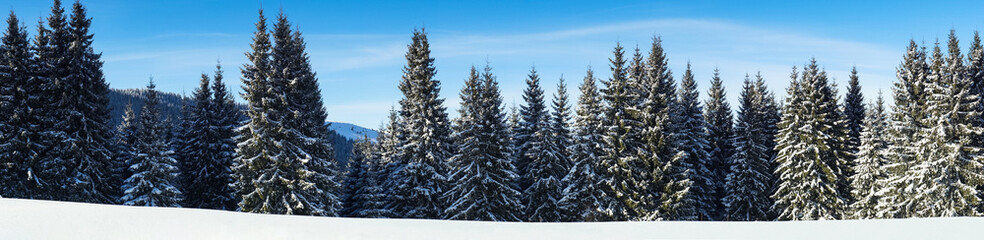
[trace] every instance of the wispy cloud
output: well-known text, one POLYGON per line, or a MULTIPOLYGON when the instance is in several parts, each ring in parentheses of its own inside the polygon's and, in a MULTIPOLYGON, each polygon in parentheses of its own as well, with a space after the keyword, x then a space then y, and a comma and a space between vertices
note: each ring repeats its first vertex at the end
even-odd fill
MULTIPOLYGON (((790 67, 802 65, 814 56, 840 82, 846 80, 850 66, 857 65, 866 86, 865 93, 873 96, 879 86, 888 86, 894 77, 894 70, 904 46, 885 46, 852 39, 835 39, 797 30, 743 24, 719 20, 685 19, 657 19, 585 26, 538 32, 487 34, 433 30, 430 35, 432 53, 438 60, 438 78, 443 81, 443 94, 451 116, 457 115, 458 91, 470 65, 491 61, 500 80, 506 102, 517 101, 530 65, 538 65, 545 90, 552 94, 557 77, 565 73, 570 93, 574 96, 586 65, 593 65, 597 77, 604 78, 609 75, 608 60, 616 40, 628 48, 638 46, 647 52, 653 35, 662 36, 675 75, 681 74, 686 63, 691 62, 702 88, 706 88, 712 69, 720 68, 732 102, 736 101, 741 81, 746 73, 761 71, 774 91, 781 95, 788 80, 790 67)), ((388 34, 339 34, 305 33, 314 69, 320 73, 327 108, 333 121, 349 122, 373 128, 384 120, 398 93, 394 91, 410 37, 408 33, 388 34), (346 79, 345 83, 333 82, 334 79, 346 79), (351 97, 355 95, 372 97, 351 97)), ((245 62, 242 54, 248 47, 248 35, 205 33, 209 38, 223 43, 191 44, 182 49, 173 49, 107 52, 105 56, 109 76, 133 79, 131 75, 143 78, 149 74, 174 74, 174 79, 187 79, 184 85, 191 86, 199 73, 212 67, 216 58, 221 57, 228 73, 245 62)), ((178 37, 176 35, 160 35, 156 38, 178 37)))

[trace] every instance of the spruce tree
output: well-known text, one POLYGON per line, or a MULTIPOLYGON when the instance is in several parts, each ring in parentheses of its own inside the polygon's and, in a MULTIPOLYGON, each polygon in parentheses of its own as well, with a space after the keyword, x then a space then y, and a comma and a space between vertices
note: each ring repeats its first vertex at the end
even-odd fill
POLYGON ((387 121, 381 129, 377 138, 378 143, 375 151, 378 156, 378 162, 372 165, 373 169, 371 171, 378 188, 369 188, 369 194, 373 195, 374 201, 365 202, 362 210, 359 214, 367 217, 382 218, 397 217, 392 210, 392 206, 395 206, 395 199, 393 195, 394 184, 399 184, 394 179, 393 172, 403 164, 399 161, 401 153, 398 147, 400 143, 401 133, 399 112, 395 109, 391 109, 387 121))
POLYGON ((519 110, 519 121, 514 131, 516 150, 516 166, 520 175, 519 184, 520 189, 526 190, 532 183, 532 179, 527 178, 527 173, 530 171, 528 166, 533 160, 529 154, 532 150, 535 133, 541 128, 547 127, 549 119, 544 98, 544 92, 539 83, 540 79, 534 67, 530 71, 526 80, 527 88, 524 89, 523 96, 524 103, 519 110))
POLYGON ((571 111, 568 101, 567 87, 564 78, 561 77, 557 86, 557 92, 554 96, 552 103, 552 115, 549 120, 551 130, 554 143, 560 163, 565 168, 565 172, 558 178, 562 178, 566 174, 566 170, 571 168, 570 153, 568 148, 572 143, 572 139, 570 125, 571 111))
POLYGON ((925 117, 927 96, 926 89, 926 80, 929 70, 926 60, 926 52, 925 47, 921 47, 911 40, 905 56, 897 71, 898 81, 894 83, 893 92, 894 103, 889 126, 887 130, 889 162, 882 167, 886 178, 878 182, 881 188, 878 206, 878 218, 903 218, 912 216, 912 207, 905 202, 911 197, 906 188, 911 185, 911 177, 905 172, 916 163, 916 132, 924 126, 921 121, 925 117))
MULTIPOLYGON (((974 38, 967 55, 968 60, 966 68, 967 77, 970 82, 970 95, 984 96, 984 46, 982 46, 979 32, 975 31, 974 38)), ((984 145, 984 136, 980 137, 980 138, 973 140, 976 145, 980 146, 984 145)), ((982 194, 981 198, 984 198, 984 184, 977 186, 977 191, 982 194)), ((984 101, 980 101, 977 107, 978 111, 984 112, 984 101)), ((984 201, 980 206, 980 211, 984 212, 984 201)), ((984 117, 977 120, 981 121, 980 125, 984 125, 984 117)))
POLYGON ((214 198, 207 205, 215 209, 235 210, 239 200, 231 186, 234 181, 231 168, 235 162, 237 145, 235 139, 237 135, 236 130, 241 123, 242 114, 223 80, 223 72, 217 63, 212 83, 211 112, 211 123, 214 128, 211 133, 215 139, 211 147, 214 154, 214 160, 210 166, 212 174, 210 181, 214 187, 209 191, 214 198))
MULTIPOLYGON (((120 163, 114 171, 120 179, 124 180, 130 177, 131 174, 128 163, 133 162, 136 154, 135 148, 137 143, 138 127, 138 123, 137 116, 132 107, 132 103, 129 103, 125 106, 124 113, 121 118, 121 122, 116 129, 116 149, 115 161, 120 163)), ((122 180, 120 183, 120 187, 122 190, 122 180)))
POLYGON ((112 133, 109 125, 108 86, 102 74, 101 54, 94 51, 92 47, 93 35, 88 32, 92 20, 86 17, 86 10, 78 1, 73 5, 71 19, 66 19, 60 1, 55 1, 51 14, 48 18, 46 27, 39 25, 39 34, 36 42, 38 61, 38 75, 44 96, 59 96, 45 99, 38 111, 40 129, 44 129, 41 142, 45 147, 44 153, 39 157, 44 167, 38 173, 37 181, 43 184, 37 198, 70 201, 101 203, 113 203, 118 199, 119 193, 112 169, 116 164, 112 163, 111 143, 112 133))
POLYGON ((592 70, 588 69, 583 82, 580 87, 581 94, 578 100, 572 136, 573 140, 568 150, 572 166, 562 182, 567 183, 567 187, 564 190, 564 196, 560 201, 560 205, 564 206, 568 217, 567 221, 597 221, 604 218, 606 210, 601 208, 614 200, 614 196, 606 196, 601 187, 604 180, 599 173, 601 158, 605 153, 601 148, 602 141, 605 132, 601 129, 603 108, 592 70))
POLYGON ((882 167, 888 162, 887 155, 888 143, 882 135, 887 128, 884 101, 880 94, 874 104, 867 112, 861 138, 861 143, 854 166, 854 173, 851 177, 852 191, 852 195, 855 200, 850 206, 851 214, 850 218, 861 219, 869 219, 877 217, 877 206, 879 199, 879 191, 883 188, 878 184, 885 176, 882 167))
MULTIPOLYGON (((704 116, 706 124, 708 144, 708 153, 709 157, 705 163, 706 167, 711 173, 709 177, 714 194, 720 199, 724 198, 726 191, 724 188, 727 176, 730 170, 729 164, 732 158, 735 154, 733 119, 731 108, 726 99, 726 93, 718 70, 715 69, 708 95, 704 116)), ((722 212, 722 205, 719 201, 716 209, 718 213, 722 212)))
POLYGON ((676 88, 660 38, 654 37, 645 64, 645 73, 630 85, 634 97, 635 111, 628 116, 641 125, 637 131, 639 148, 636 152, 643 163, 638 169, 643 175, 635 180, 645 185, 648 191, 644 206, 645 213, 639 216, 645 219, 664 219, 669 220, 694 218, 696 213, 693 199, 688 188, 693 183, 689 179, 690 173, 684 171, 691 167, 685 160, 687 153, 680 151, 681 126, 683 121, 677 99, 676 88))
MULTIPOLYGON (((848 143, 848 148, 851 153, 857 153, 859 148, 862 128, 865 117, 865 113, 864 98, 861 92, 861 88, 856 67, 852 67, 851 74, 849 78, 847 90, 843 105, 843 111, 847 121, 847 126, 849 130, 850 141, 848 143)), ((849 160, 853 161, 853 156, 849 160)))
POLYGON ((207 75, 203 74, 199 86, 193 94, 193 101, 188 105, 184 127, 181 131, 183 146, 178 150, 183 158, 179 159, 181 170, 182 193, 184 194, 182 207, 230 210, 234 210, 236 201, 229 184, 233 182, 230 176, 230 168, 234 155, 233 128, 236 123, 236 108, 222 82, 222 74, 221 67, 217 66, 214 81, 210 81, 207 75))
POLYGON ((166 129, 162 123, 163 119, 160 106, 160 100, 152 79, 146 92, 146 102, 139 113, 134 150, 135 154, 128 164, 131 174, 123 183, 124 192, 120 202, 130 206, 147 206, 180 207, 181 191, 176 187, 177 183, 176 179, 179 173, 177 163, 172 156, 172 152, 166 138, 166 129))
POLYGON ((368 138, 364 137, 356 141, 353 151, 348 160, 343 185, 343 207, 338 216, 353 217, 364 217, 360 214, 364 209, 365 203, 372 200, 366 188, 374 187, 369 185, 373 176, 370 174, 369 170, 373 160, 373 144, 368 138))
POLYGON ((650 181, 637 182, 637 179, 651 179, 651 168, 639 158, 637 151, 639 142, 634 140, 639 139, 634 129, 640 125, 628 115, 634 114, 633 97, 630 91, 623 48, 618 43, 614 50, 614 57, 610 59, 612 74, 609 80, 601 82, 606 86, 601 92, 601 96, 606 108, 602 124, 602 129, 605 133, 602 148, 605 152, 601 159, 600 169, 595 169, 600 173, 603 180, 601 187, 605 194, 613 198, 603 208, 606 214, 601 220, 625 220, 634 219, 646 213, 647 202, 650 198, 648 190, 650 181))
POLYGON ((373 143, 370 139, 353 149, 359 153, 366 161, 361 165, 364 173, 358 183, 358 188, 356 188, 349 200, 351 204, 348 212, 348 216, 353 217, 376 218, 384 217, 388 216, 385 211, 386 198, 383 183, 387 174, 385 162, 382 161, 379 143, 373 143))
POLYGON ((247 53, 249 61, 242 69, 244 88, 243 98, 247 103, 246 115, 249 119, 239 131, 236 165, 233 167, 236 193, 242 198, 239 204, 240 211, 248 212, 298 215, 336 215, 339 207, 337 198, 332 195, 337 189, 323 189, 325 182, 338 176, 334 173, 325 173, 319 165, 324 163, 312 158, 317 152, 305 152, 308 143, 320 143, 318 138, 307 139, 302 144, 299 138, 305 136, 294 115, 315 113, 297 111, 291 105, 293 94, 291 85, 300 80, 291 76, 285 76, 286 72, 297 69, 291 67, 292 54, 297 53, 292 41, 293 37, 282 13, 273 34, 278 43, 275 50, 266 31, 266 20, 261 12, 251 52, 247 53))
POLYGON ((434 59, 430 57, 429 45, 425 32, 418 30, 413 33, 412 42, 409 46, 406 56, 407 64, 404 69, 404 74, 399 86, 405 97, 400 102, 401 127, 403 131, 399 136, 400 165, 392 175, 394 204, 391 208, 396 215, 407 218, 439 218, 447 204, 441 201, 443 193, 447 190, 447 161, 454 149, 452 145, 450 123, 443 105, 444 99, 439 97, 440 82, 434 78, 436 71, 433 65, 434 59))
POLYGON ((708 136, 705 128, 706 124, 699 98, 696 82, 688 62, 687 68, 682 78, 677 97, 679 109, 679 127, 677 139, 678 151, 686 154, 680 167, 685 167, 689 172, 685 179, 679 179, 674 181, 686 180, 690 182, 689 197, 693 201, 694 215, 690 216, 683 216, 677 219, 698 220, 718 220, 720 200, 717 193, 717 184, 723 184, 723 182, 715 182, 715 175, 710 169, 717 166, 708 166, 709 155, 707 151, 709 147, 708 136))
POLYGON ((456 168, 450 175, 452 185, 446 196, 452 204, 444 212, 446 219, 497 221, 522 221, 522 207, 519 190, 515 189, 515 182, 519 177, 512 162, 507 128, 497 81, 493 75, 490 67, 486 66, 480 77, 473 66, 470 76, 461 92, 462 104, 456 139, 459 150, 451 159, 456 168))
POLYGON ((277 19, 272 35, 275 45, 271 52, 274 82, 284 81, 287 108, 284 124, 289 131, 291 136, 286 139, 289 145, 297 146, 298 156, 310 172, 310 176, 305 176, 313 185, 310 191, 304 191, 304 198, 316 202, 323 215, 336 216, 342 205, 340 198, 342 187, 339 181, 343 176, 335 159, 330 127, 326 122, 327 114, 324 108, 317 76, 312 70, 309 57, 306 52, 306 45, 300 31, 292 28, 282 10, 277 19))
POLYGON ((37 61, 25 28, 19 21, 15 14, 11 12, 7 21, 8 27, 4 33, 0 45, 0 116, 0 160, 0 196, 18 198, 32 198, 37 196, 42 189, 42 182, 37 179, 38 170, 42 169, 42 163, 40 157, 43 152, 41 131, 36 124, 38 120, 36 109, 41 107, 42 95, 37 74, 37 61))
POLYGON ((92 20, 86 16, 86 10, 77 0, 72 6, 72 17, 69 23, 71 30, 71 46, 68 54, 72 73, 69 78, 71 83, 76 86, 64 86, 75 91, 73 111, 81 114, 77 119, 70 120, 70 127, 68 131, 71 140, 79 140, 70 148, 68 155, 76 155, 78 167, 75 188, 82 192, 79 201, 98 203, 114 203, 120 192, 114 183, 121 180, 113 178, 112 169, 114 165, 111 152, 112 144, 112 129, 110 125, 108 92, 110 87, 103 77, 101 53, 96 53, 92 47, 92 41, 93 35, 88 31, 92 20))
POLYGON ((775 115, 774 102, 769 91, 765 88, 764 81, 759 73, 754 83, 747 74, 740 97, 734 133, 735 156, 730 160, 730 170, 724 182, 727 195, 722 200, 726 209, 724 219, 736 221, 761 221, 770 220, 770 209, 773 201, 769 198, 774 180, 772 169, 775 127, 775 121, 770 121, 771 115, 775 115))
POLYGON ((813 58, 800 75, 798 80, 794 79, 790 85, 787 102, 784 107, 782 120, 779 124, 776 149, 778 153, 776 160, 779 164, 776 173, 779 179, 779 185, 772 197, 775 201, 774 207, 780 220, 835 219, 839 219, 843 217, 846 202, 841 191, 841 183, 845 175, 843 174, 844 160, 848 154, 843 147, 848 135, 843 118, 839 115, 835 90, 825 74, 813 58))
POLYGON ((202 74, 199 86, 192 95, 191 104, 183 104, 182 113, 185 123, 178 136, 180 140, 176 147, 174 157, 177 161, 180 171, 181 192, 184 194, 182 206, 192 208, 203 208, 203 201, 209 200, 202 195, 212 186, 207 186, 203 178, 207 178, 211 173, 205 166, 209 165, 213 156, 208 145, 212 144, 213 136, 208 135, 210 124, 209 114, 212 110, 210 106, 212 94, 209 85, 211 81, 207 74, 202 74))
POLYGON ((912 176, 913 189, 917 192, 910 198, 913 215, 917 217, 933 217, 976 216, 981 214, 977 207, 981 201, 977 188, 984 180, 984 157, 980 156, 981 148, 974 142, 984 130, 980 124, 981 113, 977 107, 981 96, 971 94, 971 83, 967 77, 955 33, 951 30, 948 43, 949 53, 944 57, 938 43, 934 49, 927 85, 927 117, 922 120, 926 127, 916 133, 917 139, 916 165, 909 169, 907 174, 912 176))
POLYGON ((564 217, 559 202, 562 198, 564 186, 561 181, 568 170, 564 161, 562 148, 557 145, 555 130, 551 125, 550 113, 545 110, 545 104, 542 97, 543 93, 539 86, 539 79, 534 69, 532 70, 528 82, 526 92, 531 93, 524 96, 527 101, 525 105, 531 109, 544 109, 540 111, 522 111, 525 129, 530 129, 534 130, 525 143, 526 148, 523 154, 529 160, 526 171, 522 173, 524 178, 531 183, 523 192, 526 219, 532 222, 558 222, 564 217))

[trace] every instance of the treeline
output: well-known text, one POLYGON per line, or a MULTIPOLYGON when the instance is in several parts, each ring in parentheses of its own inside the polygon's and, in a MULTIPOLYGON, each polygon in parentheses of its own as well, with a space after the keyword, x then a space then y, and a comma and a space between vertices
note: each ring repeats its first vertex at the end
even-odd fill
POLYGON ((424 31, 416 31, 406 54, 407 64, 400 87, 404 97, 375 142, 366 140, 358 144, 356 157, 350 161, 342 215, 358 217, 396 217, 502 221, 554 222, 559 221, 713 220, 744 221, 974 216, 981 215, 984 163, 981 153, 984 80, 984 50, 976 34, 967 56, 962 55, 955 33, 951 31, 945 54, 938 42, 930 52, 913 41, 898 71, 898 80, 892 90, 895 102, 893 111, 888 111, 881 95, 866 103, 856 69, 852 69, 843 97, 814 58, 801 68, 792 67, 785 100, 777 100, 760 74, 746 75, 735 112, 725 99, 724 83, 715 69, 707 98, 701 102, 695 76, 688 65, 678 83, 674 78, 660 38, 654 38, 646 55, 638 48, 628 53, 617 44, 609 63, 613 75, 599 81, 588 68, 575 104, 568 97, 563 78, 549 101, 535 68, 529 71, 521 108, 506 113, 492 68, 487 65, 480 71, 473 67, 459 95, 461 99, 460 118, 449 119, 438 95, 440 88, 424 31))
POLYGON ((938 42, 931 51, 911 41, 892 91, 895 103, 889 112, 880 96, 866 104, 856 69, 852 72, 843 98, 815 59, 791 72, 785 100, 778 100, 761 75, 746 75, 735 110, 725 99, 724 82, 715 69, 706 98, 701 100, 697 75, 688 66, 676 81, 660 38, 654 38, 648 50, 626 50, 616 43, 610 62, 611 76, 597 78, 589 67, 579 85, 580 97, 570 100, 564 78, 559 79, 556 93, 545 93, 536 69, 529 70, 521 108, 505 109, 493 67, 472 68, 460 93, 459 118, 448 117, 425 31, 414 31, 399 87, 403 96, 376 140, 359 140, 345 167, 336 159, 317 78, 311 66, 303 36, 280 12, 270 29, 261 9, 247 61, 240 69, 246 110, 235 105, 218 66, 213 76, 202 75, 199 86, 181 110, 181 119, 167 120, 152 80, 139 113, 130 106, 115 130, 110 122, 106 82, 102 77, 100 55, 92 49, 85 8, 77 1, 67 17, 58 0, 32 42, 12 12, 0 46, 0 192, 5 197, 149 206, 190 207, 261 213, 329 216, 554 222, 562 221, 715 220, 745 221, 963 216, 982 214, 984 106, 984 48, 976 35, 966 58, 952 30, 945 54, 938 42))

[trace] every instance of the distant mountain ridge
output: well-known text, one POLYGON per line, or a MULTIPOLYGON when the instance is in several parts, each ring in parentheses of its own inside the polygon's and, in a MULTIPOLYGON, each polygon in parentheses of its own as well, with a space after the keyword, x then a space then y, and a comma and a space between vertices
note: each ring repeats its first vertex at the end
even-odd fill
POLYGON ((376 130, 365 128, 354 124, 337 122, 331 122, 331 128, 338 134, 351 140, 359 140, 363 138, 368 138, 374 141, 377 137, 378 133, 376 130))
MULTIPOLYGON (((337 159, 344 165, 352 151, 355 141, 364 137, 368 137, 374 140, 378 135, 377 131, 356 125, 347 123, 327 122, 331 124, 330 127, 334 132, 333 140, 337 159)), ((135 113, 139 113, 146 100, 145 95, 147 89, 110 89, 109 96, 111 113, 111 125, 113 129, 121 122, 124 111, 127 104, 132 104, 135 113)), ((176 93, 160 91, 159 95, 165 118, 169 118, 177 120, 181 113, 181 107, 184 101, 189 101, 191 100, 176 93)), ((244 105, 238 104, 241 109, 245 109, 244 105)))

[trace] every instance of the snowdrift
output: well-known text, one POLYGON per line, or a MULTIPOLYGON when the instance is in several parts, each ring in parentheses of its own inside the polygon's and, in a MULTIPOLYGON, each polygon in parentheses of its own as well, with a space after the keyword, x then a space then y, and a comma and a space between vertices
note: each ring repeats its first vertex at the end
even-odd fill
POLYGON ((984 228, 984 218, 944 218, 846 221, 762 222, 629 222, 607 223, 506 223, 428 220, 332 218, 253 214, 222 211, 169 208, 134 207, 33 200, 0 199, 0 239, 980 239, 980 229, 984 228))

